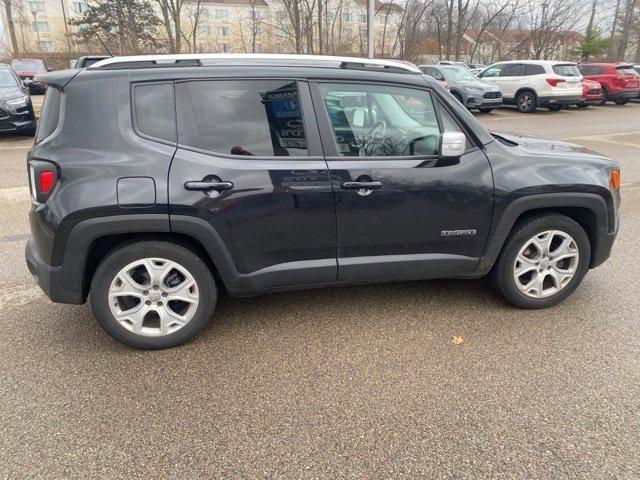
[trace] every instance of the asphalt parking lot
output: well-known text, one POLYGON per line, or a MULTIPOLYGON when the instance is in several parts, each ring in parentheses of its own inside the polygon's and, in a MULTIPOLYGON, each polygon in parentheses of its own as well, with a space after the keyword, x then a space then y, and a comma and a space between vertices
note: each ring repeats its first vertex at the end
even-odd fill
POLYGON ((120 345, 105 334, 91 316, 88 306, 52 305, 31 279, 23 259, 29 205, 25 157, 31 138, 0 136, 0 272, 0 399, 0 478, 439 478, 640 479, 640 229, 640 103, 554 112, 543 110, 529 116, 507 108, 476 116, 490 129, 536 134, 576 142, 616 158, 622 166, 623 190, 622 227, 611 260, 588 274, 581 287, 562 305, 543 311, 522 311, 506 305, 482 281, 429 281, 293 292, 246 299, 222 298, 213 321, 194 342, 166 351, 136 351, 120 345), (461 336, 465 343, 453 345, 452 336, 461 336))

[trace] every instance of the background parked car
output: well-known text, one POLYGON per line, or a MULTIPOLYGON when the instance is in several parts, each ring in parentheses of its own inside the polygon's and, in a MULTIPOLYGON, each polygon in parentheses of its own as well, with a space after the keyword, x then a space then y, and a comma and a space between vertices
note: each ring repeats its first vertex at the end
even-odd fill
POLYGON ((599 105, 601 102, 603 97, 601 85, 599 82, 597 82, 583 78, 582 82, 583 90, 581 101, 577 103, 578 108, 585 108, 590 105, 599 105))
POLYGON ((602 86, 603 96, 601 103, 603 105, 610 100, 614 101, 617 105, 624 105, 631 99, 640 96, 640 77, 632 65, 619 63, 584 63, 577 66, 585 78, 599 82, 602 86))
POLYGON ((48 71, 43 60, 37 59, 13 59, 11 62, 11 66, 18 76, 23 80, 28 80, 32 82, 28 84, 29 91, 32 93, 38 92, 43 93, 45 89, 45 85, 40 82, 33 81, 35 76, 48 71))
POLYGON ((75 61, 73 68, 85 68, 90 66, 100 61, 112 57, 104 55, 93 55, 89 56, 85 56, 81 57, 75 61))
POLYGON ((580 102, 583 90, 581 82, 582 76, 574 63, 542 60, 522 60, 496 63, 488 67, 478 75, 484 81, 500 86, 505 104, 515 104, 518 110, 524 113, 533 113, 539 105, 547 108, 552 111, 558 111, 565 105, 575 104, 580 102))
POLYGON ((470 109, 478 109, 484 113, 489 113, 494 108, 502 105, 502 95, 499 88, 495 85, 482 81, 476 77, 467 69, 443 64, 437 65, 423 65, 419 67, 423 72, 439 81, 445 81, 448 85, 451 92, 463 105, 470 109))
POLYGON ((486 65, 480 64, 467 64, 467 66, 473 74, 477 76, 480 72, 486 68, 486 65))
POLYGON ((16 132, 34 136, 36 128, 36 121, 28 89, 20 78, 15 73, 9 65, 4 64, 0 64, 0 132, 16 132))

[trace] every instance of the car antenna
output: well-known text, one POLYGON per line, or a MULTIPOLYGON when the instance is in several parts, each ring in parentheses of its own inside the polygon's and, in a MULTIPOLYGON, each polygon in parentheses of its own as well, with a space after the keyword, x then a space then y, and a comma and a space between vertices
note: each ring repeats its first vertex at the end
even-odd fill
POLYGON ((103 41, 97 32, 94 32, 95 35, 105 50, 106 50, 110 57, 114 57, 112 53, 103 41))

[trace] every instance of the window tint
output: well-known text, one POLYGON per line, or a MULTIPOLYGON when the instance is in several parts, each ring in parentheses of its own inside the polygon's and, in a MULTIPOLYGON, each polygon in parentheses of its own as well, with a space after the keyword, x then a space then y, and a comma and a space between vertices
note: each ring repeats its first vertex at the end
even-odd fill
POLYGON ((283 80, 258 80, 220 81, 210 81, 193 81, 179 84, 176 91, 178 107, 178 135, 180 144, 223 154, 270 156, 308 156, 306 138, 296 82, 283 80))
POLYGON ((528 76, 542 74, 546 73, 545 72, 545 68, 541 65, 529 64, 525 64, 524 67, 524 71, 523 75, 528 76))
POLYGON ((616 67, 616 72, 619 74, 637 75, 637 74, 633 67, 629 66, 619 66, 621 67, 616 67))
POLYGON ((438 80, 443 81, 445 80, 443 75, 442 74, 438 69, 432 68, 428 68, 427 74, 438 80))
POLYGON ((553 71, 558 75, 572 77, 576 77, 581 75, 580 72, 576 66, 572 64, 568 64, 564 65, 553 65, 553 71))
POLYGON ((377 85, 333 84, 320 84, 320 90, 332 129, 338 152, 342 156, 415 156, 434 155, 439 154, 440 131, 431 96, 428 92, 415 89, 377 85))
POLYGON ((135 86, 134 91, 136 123, 138 130, 142 133, 157 138, 173 142, 176 142, 176 136, 175 115, 173 95, 173 84, 147 84, 135 86))
POLYGON ((503 66, 500 77, 501 76, 521 76, 522 74, 522 65, 520 64, 508 64, 504 66, 503 66))
POLYGON ((46 90, 45 96, 38 125, 36 137, 35 141, 36 143, 50 136, 57 127, 59 122, 62 94, 58 89, 49 86, 46 90))
POLYGON ((502 70, 502 65, 496 65, 489 67, 480 74, 480 78, 487 77, 493 77, 500 76, 501 68, 502 70))

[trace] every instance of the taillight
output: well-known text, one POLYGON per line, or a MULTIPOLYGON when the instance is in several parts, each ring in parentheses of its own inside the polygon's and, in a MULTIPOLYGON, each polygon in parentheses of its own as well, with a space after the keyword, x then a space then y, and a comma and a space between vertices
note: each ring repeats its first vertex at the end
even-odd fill
POLYGON ((48 194, 52 190, 55 183, 55 176, 54 172, 50 171, 41 171, 39 177, 39 189, 40 193, 44 195, 48 194))
POLYGON ((51 162, 33 159, 29 161, 29 168, 30 188, 33 199, 40 203, 45 203, 55 188, 58 178, 58 170, 56 165, 51 162))
POLYGON ((552 86, 553 87, 555 87, 560 83, 566 82, 566 80, 557 78, 547 78, 546 80, 548 84, 552 86))

